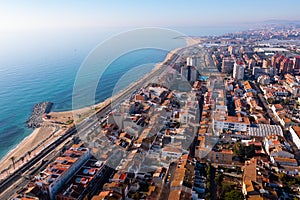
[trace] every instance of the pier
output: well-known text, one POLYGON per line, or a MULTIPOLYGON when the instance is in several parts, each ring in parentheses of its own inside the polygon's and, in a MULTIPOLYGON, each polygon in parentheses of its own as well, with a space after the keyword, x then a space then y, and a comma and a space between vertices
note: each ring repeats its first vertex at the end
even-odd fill
POLYGON ((34 107, 31 115, 27 122, 27 127, 32 128, 36 128, 40 127, 43 121, 42 117, 44 113, 49 113, 53 105, 53 103, 51 102, 43 102, 36 104, 34 107))

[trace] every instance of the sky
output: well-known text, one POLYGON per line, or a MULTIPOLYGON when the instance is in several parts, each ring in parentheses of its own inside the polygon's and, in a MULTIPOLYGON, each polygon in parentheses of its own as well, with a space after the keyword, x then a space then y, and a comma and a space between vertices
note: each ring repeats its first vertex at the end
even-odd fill
POLYGON ((46 59, 45 56, 50 57, 64 56, 66 52, 82 51, 86 52, 97 44, 110 37, 123 31, 130 30, 133 28, 154 27, 170 28, 181 32, 188 35, 195 35, 199 34, 198 30, 205 30, 201 27, 215 27, 207 34, 218 33, 219 27, 224 27, 235 26, 227 32, 238 31, 235 29, 246 25, 258 23, 267 20, 300 20, 300 14, 299 10, 300 4, 300 0, 181 0, 71 0, 51 0, 46 1, 22 0, 10 0, 1 2, 0 7, 0 69, 2 66, 2 60, 6 63, 18 62, 20 63, 31 62, 32 59, 46 59), (36 56, 38 54, 43 56, 36 56))
POLYGON ((158 26, 162 27, 183 26, 220 26, 236 24, 250 23, 273 19, 300 20, 300 14, 299 10, 300 4, 300 0, 201 0, 125 0, 102 0, 94 1, 90 0, 80 1, 75 0, 69 1, 62 0, 42 1, 34 1, 30 0, 24 1, 11 1, 2 2, 0 8, 0 31, 5 32, 52 29, 91 27, 131 27, 158 26))

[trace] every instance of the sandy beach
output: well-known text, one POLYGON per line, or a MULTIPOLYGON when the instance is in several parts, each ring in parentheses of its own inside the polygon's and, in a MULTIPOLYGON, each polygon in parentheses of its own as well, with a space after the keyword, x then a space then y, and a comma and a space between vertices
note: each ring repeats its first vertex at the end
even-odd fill
POLYGON ((1 179, 5 178, 8 174, 13 172, 14 171, 13 164, 12 160, 14 160, 15 166, 16 169, 23 165, 24 163, 30 159, 36 154, 39 152, 57 136, 61 131, 55 131, 58 130, 54 127, 42 127, 36 129, 17 146, 13 149, 0 161, 1 163, 0 168, 0 172, 3 172, 3 173, 0 174, 0 179, 1 179), (4 170, 8 168, 10 169, 4 172, 3 171, 4 170))

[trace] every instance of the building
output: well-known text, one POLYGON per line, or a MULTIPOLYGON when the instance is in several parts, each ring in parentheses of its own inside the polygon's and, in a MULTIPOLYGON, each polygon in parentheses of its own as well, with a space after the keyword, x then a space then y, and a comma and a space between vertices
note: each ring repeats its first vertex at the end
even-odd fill
POLYGON ((261 75, 257 78, 257 82, 261 84, 262 85, 269 85, 270 83, 270 77, 267 75, 261 75))
POLYGON ((288 71, 292 71, 293 62, 288 58, 286 56, 280 63, 279 69, 279 73, 283 75, 287 73, 288 71))
POLYGON ((193 56, 189 56, 191 57, 187 57, 187 66, 192 66, 196 68, 199 68, 200 66, 200 61, 199 57, 193 56))
POLYGON ((63 187, 60 191, 56 196, 55 199, 58 200, 74 200, 87 198, 89 192, 91 192, 90 189, 99 179, 99 178, 103 172, 104 167, 104 163, 93 158, 91 158, 77 171, 63 187))
POLYGON ((53 163, 49 164, 45 170, 41 172, 37 178, 36 185, 40 187, 43 192, 48 193, 50 200, 54 200, 57 193, 64 185, 78 170, 90 157, 90 153, 88 148, 84 148, 82 144, 73 144, 71 148, 65 151, 63 155, 57 158, 53 163))
POLYGON ((257 160, 253 158, 250 160, 245 162, 244 170, 243 179, 242 191, 244 195, 245 196, 249 198, 249 193, 254 196, 253 192, 254 194, 255 192, 255 197, 259 197, 259 194, 256 194, 254 188, 253 184, 257 181, 257 175, 256 168, 257 160))
POLYGON ((229 130, 240 131, 247 132, 250 125, 250 122, 248 118, 246 117, 228 116, 227 107, 228 106, 222 105, 217 105, 216 108, 215 112, 214 110, 213 125, 214 131, 216 131, 220 133, 222 133, 223 130, 229 130))
POLYGON ((263 62, 262 66, 263 68, 267 68, 271 66, 271 61, 268 59, 264 59, 263 62))
POLYGON ((229 57, 225 57, 224 59, 223 57, 222 64, 222 72, 227 73, 232 73, 234 65, 234 59, 229 57))
POLYGON ((194 82, 198 80, 198 74, 199 76, 197 69, 193 66, 186 66, 185 68, 185 66, 181 68, 181 76, 186 79, 186 80, 190 82, 194 82))
POLYGON ((295 71, 299 72, 300 68, 300 56, 295 56, 294 59, 294 67, 293 67, 295 71))
POLYGON ((283 136, 283 132, 280 126, 278 125, 259 124, 258 124, 256 124, 256 125, 249 128, 249 135, 255 137, 266 137, 272 135, 274 135, 283 136))
POLYGON ((121 129, 125 128, 124 127, 123 125, 124 117, 124 113, 118 112, 112 112, 108 115, 107 122, 109 124, 115 124, 121 129))
POLYGON ((292 139, 294 143, 297 147, 299 150, 300 148, 300 127, 298 126, 294 126, 290 127, 289 131, 290 131, 292 138, 292 139))
POLYGON ((234 63, 233 72, 233 78, 235 78, 237 80, 242 80, 244 79, 244 75, 245 65, 244 67, 243 63, 239 62, 238 63, 234 63))
POLYGON ((248 118, 247 117, 243 117, 227 116, 224 118, 221 116, 215 114, 214 121, 214 130, 219 131, 217 132, 222 132, 222 130, 230 130, 247 132, 249 128, 250 124, 250 122, 248 118))
POLYGON ((227 164, 231 165, 232 164, 232 160, 233 156, 234 155, 232 150, 228 150, 224 149, 223 150, 216 152, 218 151, 210 151, 205 158, 207 162, 208 161, 214 163, 223 164, 227 164))
POLYGON ((237 52, 236 53, 236 48, 234 48, 234 47, 230 45, 229 47, 228 45, 228 52, 231 54, 236 54, 237 52))

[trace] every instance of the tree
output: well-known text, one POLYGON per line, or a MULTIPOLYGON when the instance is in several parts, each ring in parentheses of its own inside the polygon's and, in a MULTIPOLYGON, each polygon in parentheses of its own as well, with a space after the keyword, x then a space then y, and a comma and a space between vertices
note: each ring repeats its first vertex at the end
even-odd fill
POLYGON ((15 168, 15 157, 13 156, 9 159, 11 159, 13 166, 14 170, 15 168))
POLYGON ((27 153, 30 158, 31 156, 31 151, 28 151, 27 153))
POLYGON ((255 154, 255 146, 252 144, 248 146, 246 146, 240 143, 240 142, 236 142, 238 143, 235 143, 234 148, 234 153, 240 158, 250 158, 254 156, 255 154))
POLYGON ((207 192, 205 196, 205 199, 207 200, 211 200, 211 193, 209 192, 207 192))
POLYGON ((223 199, 228 200, 234 200, 232 199, 237 200, 243 200, 244 198, 242 192, 237 190, 232 190, 229 192, 225 193, 225 198, 223 199))
POLYGON ((246 158, 250 158, 254 156, 255 154, 255 146, 252 144, 244 148, 244 153, 246 158))
POLYGON ((23 164, 24 162, 25 157, 23 156, 20 158, 22 162, 23 164))
POLYGON ((225 194, 229 192, 232 190, 232 184, 228 183, 224 183, 222 186, 222 192, 220 193, 225 194))
POLYGON ((221 187, 222 183, 224 176, 223 174, 219 173, 217 177, 216 176, 215 181, 219 187, 220 185, 221 187))

